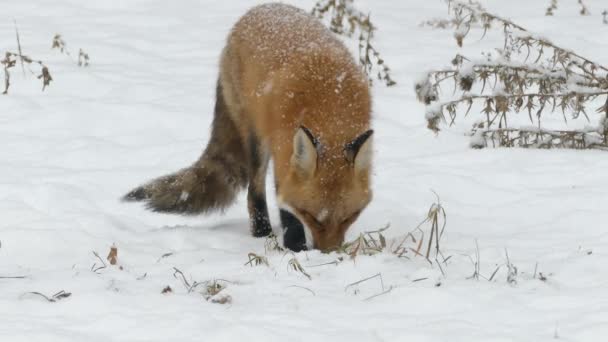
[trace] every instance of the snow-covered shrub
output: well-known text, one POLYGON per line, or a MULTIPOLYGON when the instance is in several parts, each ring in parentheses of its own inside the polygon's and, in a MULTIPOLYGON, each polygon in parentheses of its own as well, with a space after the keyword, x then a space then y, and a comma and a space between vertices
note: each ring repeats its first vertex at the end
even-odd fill
POLYGON ((429 128, 438 133, 440 120, 452 125, 459 116, 468 115, 475 103, 481 108, 482 124, 477 123, 473 129, 474 147, 492 146, 509 147, 538 147, 549 148, 556 147, 582 149, 593 148, 608 149, 608 138, 605 130, 595 126, 575 129, 545 129, 542 124, 544 114, 561 111, 566 127, 571 121, 583 118, 591 122, 589 107, 595 102, 601 105, 594 111, 604 115, 608 113, 608 69, 579 54, 556 45, 546 38, 534 34, 516 23, 486 11, 478 5, 454 0, 447 0, 451 14, 457 24, 454 35, 458 45, 462 46, 473 25, 481 26, 484 30, 482 39, 491 27, 500 27, 503 33, 504 43, 493 53, 482 54, 482 58, 474 58, 458 55, 451 61, 451 67, 430 72, 416 84, 418 99, 427 105, 426 116, 429 128), (526 112, 532 127, 515 127, 508 119, 515 113, 526 112), (454 85, 454 94, 448 99, 441 99, 439 95, 442 86, 454 85))

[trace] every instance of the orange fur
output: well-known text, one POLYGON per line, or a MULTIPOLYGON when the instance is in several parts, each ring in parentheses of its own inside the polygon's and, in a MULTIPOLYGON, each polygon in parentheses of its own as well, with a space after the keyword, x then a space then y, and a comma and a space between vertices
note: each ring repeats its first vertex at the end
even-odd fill
POLYGON ((315 225, 307 215, 319 216, 324 209, 329 213, 322 228, 312 229, 316 247, 323 249, 333 247, 342 242, 350 216, 362 209, 370 201, 369 171, 357 175, 344 156, 344 146, 370 127, 371 100, 367 79, 345 46, 321 23, 307 14, 290 6, 271 4, 256 7, 239 20, 231 32, 222 59, 221 79, 225 89, 230 89, 226 96, 227 102, 243 135, 252 127, 265 146, 269 148, 273 159, 279 202, 285 202, 297 211, 296 215, 310 227, 315 225), (290 163, 293 153, 292 138, 300 125, 307 127, 320 142, 323 150, 318 157, 318 168, 311 179, 303 179, 297 175, 290 163))

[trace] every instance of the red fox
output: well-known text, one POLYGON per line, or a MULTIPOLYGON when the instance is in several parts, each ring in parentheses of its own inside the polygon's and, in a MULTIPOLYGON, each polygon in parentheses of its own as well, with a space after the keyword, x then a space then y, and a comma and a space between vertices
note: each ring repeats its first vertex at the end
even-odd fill
POLYGON ((345 233, 371 200, 370 177, 372 157, 371 98, 367 77, 342 42, 317 19, 296 7, 277 3, 255 6, 237 21, 229 35, 221 56, 215 108, 210 140, 201 157, 190 167, 152 181, 131 191, 123 199, 130 201, 144 201, 152 211, 186 214, 198 214, 221 210, 232 204, 236 196, 243 188, 248 187, 248 209, 252 234, 256 237, 267 236, 272 232, 266 200, 265 182, 269 160, 273 160, 276 192, 282 226, 284 246, 294 251, 316 248, 326 251, 339 247, 343 242, 345 233))

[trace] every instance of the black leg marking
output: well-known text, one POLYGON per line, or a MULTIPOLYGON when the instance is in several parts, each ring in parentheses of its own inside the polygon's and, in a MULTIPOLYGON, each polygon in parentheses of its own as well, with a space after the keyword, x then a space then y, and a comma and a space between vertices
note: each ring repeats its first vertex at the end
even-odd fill
POLYGON ((248 197, 251 229, 253 237, 261 237, 268 236, 272 231, 268 213, 267 205, 265 197, 252 191, 250 186, 248 197))
POLYGON ((250 130, 248 142, 249 147, 250 161, 250 168, 256 173, 261 167, 261 157, 259 145, 259 141, 256 136, 254 132, 250 130))
POLYGON ((248 135, 247 142, 247 148, 249 156, 248 162, 249 169, 248 205, 252 235, 256 237, 261 237, 269 235, 272 231, 267 206, 265 188, 265 184, 268 161, 268 157, 254 132, 251 130, 248 135))
POLYGON ((295 252, 299 252, 307 249, 306 244, 306 239, 303 225, 293 214, 285 210, 281 209, 280 212, 280 217, 281 221, 284 231, 284 246, 289 249, 295 252))

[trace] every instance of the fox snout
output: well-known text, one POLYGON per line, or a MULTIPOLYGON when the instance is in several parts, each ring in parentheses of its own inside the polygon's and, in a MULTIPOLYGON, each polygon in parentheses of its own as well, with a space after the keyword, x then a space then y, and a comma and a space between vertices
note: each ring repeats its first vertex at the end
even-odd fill
POLYGON ((280 211, 280 217, 283 230, 283 246, 295 252, 297 252, 314 249, 318 249, 324 252, 328 252, 337 249, 343 243, 344 237, 344 231, 336 227, 329 227, 325 228, 321 231, 317 229, 314 234, 309 225, 287 209, 283 208, 280 211))

